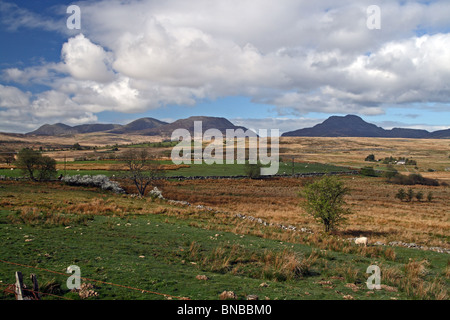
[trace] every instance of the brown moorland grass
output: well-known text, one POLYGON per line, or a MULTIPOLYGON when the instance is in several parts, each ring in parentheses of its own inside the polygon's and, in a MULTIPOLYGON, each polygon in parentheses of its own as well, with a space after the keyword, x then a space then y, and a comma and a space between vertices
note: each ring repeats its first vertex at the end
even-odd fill
MULTIPOLYGON (((281 155, 292 156, 296 156, 297 161, 328 163, 338 165, 346 165, 360 167, 370 165, 375 167, 379 166, 383 166, 381 163, 364 161, 369 154, 374 154, 376 159, 383 159, 391 156, 395 158, 402 157, 416 160, 419 171, 426 172, 431 169, 447 173, 445 178, 450 179, 450 172, 445 172, 446 168, 450 167, 450 145, 448 139, 417 139, 383 138, 333 137, 334 138, 322 137, 282 137, 280 140, 281 155)), ((397 166, 398 171, 411 172, 415 170, 413 166, 397 166)))
MULTIPOLYGON (((361 235, 368 236, 370 242, 380 241, 384 242, 397 241, 412 242, 429 246, 437 246, 449 248, 450 224, 450 212, 447 207, 450 200, 450 188, 442 186, 437 187, 425 186, 411 186, 416 192, 421 191, 425 194, 433 192, 433 202, 422 201, 402 202, 395 198, 395 194, 401 186, 386 183, 383 178, 373 178, 356 176, 352 177, 347 176, 342 178, 351 191, 346 200, 353 214, 349 216, 346 224, 340 227, 336 234, 343 237, 357 237, 361 235)), ((304 184, 312 179, 305 179, 278 178, 280 179, 260 180, 245 179, 239 180, 206 180, 167 182, 162 186, 164 196, 169 199, 184 200, 196 205, 203 205, 233 213, 240 213, 260 218, 268 222, 309 228, 316 232, 322 231, 322 227, 315 222, 299 205, 302 200, 298 194, 304 184)))

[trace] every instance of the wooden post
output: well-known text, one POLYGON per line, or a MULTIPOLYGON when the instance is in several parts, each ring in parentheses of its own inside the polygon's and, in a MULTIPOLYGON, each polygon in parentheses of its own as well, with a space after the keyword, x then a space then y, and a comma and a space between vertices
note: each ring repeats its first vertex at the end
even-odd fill
POLYGON ((22 288, 23 288, 23 277, 21 272, 19 271, 15 273, 16 279, 15 290, 16 296, 16 300, 24 300, 22 288))
POLYGON ((37 276, 35 274, 31 274, 31 280, 33 284, 32 288, 33 292, 32 292, 35 299, 40 300, 41 298, 41 296, 39 292, 39 284, 38 286, 37 276))
POLYGON ((39 292, 39 288, 38 284, 37 277, 35 274, 31 274, 31 280, 33 284, 32 287, 32 291, 28 290, 26 290, 26 288, 23 282, 23 277, 22 272, 18 271, 15 273, 16 279, 15 290, 16 300, 40 300, 41 296, 39 292))
POLYGON ((292 176, 294 176, 294 157, 292 157, 292 176))

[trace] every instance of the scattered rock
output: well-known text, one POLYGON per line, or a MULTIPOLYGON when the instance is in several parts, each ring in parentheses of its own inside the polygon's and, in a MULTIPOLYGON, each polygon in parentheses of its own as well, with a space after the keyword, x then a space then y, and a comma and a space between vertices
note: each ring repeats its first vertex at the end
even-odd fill
POLYGON ((385 290, 389 292, 396 292, 399 290, 396 288, 391 286, 385 285, 382 284, 381 287, 381 289, 385 290))
POLYGON ((221 293, 219 297, 221 301, 222 300, 235 300, 237 299, 237 295, 232 291, 225 291, 221 293))
POLYGON ((124 194, 125 192, 120 186, 117 182, 110 181, 108 177, 104 175, 96 175, 92 176, 88 175, 80 176, 82 175, 76 175, 72 176, 65 176, 60 180, 70 185, 79 185, 99 187, 104 190, 110 190, 116 193, 120 194, 124 194))
POLYGON ((357 292, 359 289, 357 285, 353 283, 348 283, 344 286, 351 289, 355 292, 357 292))
POLYGON ((197 274, 196 279, 201 280, 203 280, 206 281, 210 279, 205 275, 198 275, 197 274))
POLYGON ((157 198, 161 199, 165 199, 164 198, 161 191, 156 187, 154 187, 153 190, 152 190, 147 194, 151 197, 155 199, 157 198))
POLYGON ((354 297, 350 295, 345 295, 344 294, 343 299, 350 300, 354 300, 354 297))
POLYGON ((90 297, 97 297, 98 295, 98 293, 94 291, 95 287, 90 283, 82 283, 79 289, 73 289, 72 292, 78 292, 79 295, 81 299, 86 299, 90 297))

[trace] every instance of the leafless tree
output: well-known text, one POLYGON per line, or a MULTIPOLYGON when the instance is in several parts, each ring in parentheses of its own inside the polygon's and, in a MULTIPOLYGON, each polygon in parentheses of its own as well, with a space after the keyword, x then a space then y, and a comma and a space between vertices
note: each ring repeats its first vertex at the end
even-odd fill
POLYGON ((125 164, 126 170, 124 173, 124 177, 132 181, 141 197, 144 197, 148 187, 157 183, 158 180, 164 176, 164 173, 159 162, 152 158, 146 148, 140 149, 131 149, 124 151, 120 157, 121 161, 125 164))

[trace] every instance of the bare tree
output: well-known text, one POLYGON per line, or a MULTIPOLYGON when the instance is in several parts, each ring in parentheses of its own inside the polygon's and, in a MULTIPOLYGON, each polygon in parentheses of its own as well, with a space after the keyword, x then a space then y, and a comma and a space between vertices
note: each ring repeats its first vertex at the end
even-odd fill
POLYGON ((152 158, 146 149, 142 148, 143 149, 131 149, 124 151, 120 158, 125 165, 127 170, 124 173, 125 178, 131 180, 135 186, 140 196, 144 197, 148 187, 155 184, 158 180, 164 176, 164 173, 159 162, 152 158))
POLYGON ((24 148, 18 153, 17 166, 25 175, 28 175, 31 180, 40 181, 51 180, 56 174, 56 161, 48 156, 44 156, 38 151, 26 148, 24 148))
POLYGON ((8 166, 12 164, 15 160, 14 152, 3 152, 0 156, 1 161, 7 164, 8 166))

